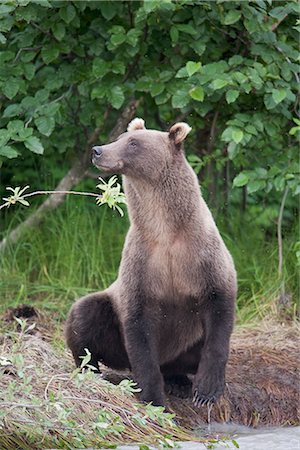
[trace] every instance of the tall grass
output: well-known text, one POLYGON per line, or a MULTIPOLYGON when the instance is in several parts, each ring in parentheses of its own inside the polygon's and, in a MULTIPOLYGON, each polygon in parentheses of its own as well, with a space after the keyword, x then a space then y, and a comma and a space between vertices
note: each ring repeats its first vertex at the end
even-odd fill
POLYGON ((116 278, 124 238, 128 224, 126 218, 121 219, 119 214, 110 210, 106 212, 106 206, 98 207, 91 201, 84 199, 68 199, 63 206, 47 217, 39 228, 27 232, 17 244, 7 248, 0 261, 0 294, 2 299, 1 308, 14 305, 23 302, 32 302, 39 306, 55 310, 64 316, 70 305, 77 297, 96 290, 100 290, 108 286, 116 278))
MULTIPOLYGON (((55 312, 60 318, 64 318, 72 302, 77 298, 89 292, 105 288, 116 278, 124 240, 128 226, 128 218, 120 218, 119 213, 108 210, 106 206, 99 208, 92 201, 85 198, 69 198, 63 205, 49 215, 38 229, 28 231, 16 245, 7 248, 0 261, 0 282, 1 310, 22 303, 29 303, 55 312)), ((276 313, 276 303, 279 293, 277 246, 275 237, 266 240, 264 232, 258 226, 242 223, 237 219, 230 224, 230 232, 220 224, 221 232, 234 258, 238 274, 239 284, 239 294, 237 304, 237 321, 244 323, 276 313)), ((287 235, 284 241, 285 265, 285 276, 287 290, 295 300, 297 292, 296 265, 292 238, 287 235)), ((289 313, 293 313, 293 306, 289 305, 289 313)))

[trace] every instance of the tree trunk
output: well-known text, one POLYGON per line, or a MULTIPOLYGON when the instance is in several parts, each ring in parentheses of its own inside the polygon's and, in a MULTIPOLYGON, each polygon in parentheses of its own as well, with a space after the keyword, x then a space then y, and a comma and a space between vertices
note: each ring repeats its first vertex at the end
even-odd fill
POLYGON ((223 155, 226 159, 226 161, 223 170, 223 200, 224 202, 223 207, 223 211, 226 224, 228 224, 229 208, 229 197, 230 177, 230 161, 228 160, 228 156, 227 147, 225 147, 223 151, 223 155))
MULTIPOLYGON (((97 141, 101 130, 100 128, 96 128, 89 138, 83 153, 77 158, 68 172, 55 188, 56 191, 68 191, 78 184, 84 177, 90 165, 91 155, 91 148, 97 141)), ((9 233, 7 237, 0 242, 0 251, 4 250, 8 243, 11 244, 16 243, 24 231, 29 228, 36 226, 41 222, 45 215, 45 213, 54 209, 64 202, 66 194, 51 194, 39 207, 36 211, 32 213, 29 217, 9 233)), ((126 130, 128 122, 134 117, 139 101, 137 100, 131 100, 127 106, 124 109, 109 136, 109 140, 115 140, 120 134, 126 130)), ((109 111, 108 109, 104 121, 105 121, 108 115, 109 111)))

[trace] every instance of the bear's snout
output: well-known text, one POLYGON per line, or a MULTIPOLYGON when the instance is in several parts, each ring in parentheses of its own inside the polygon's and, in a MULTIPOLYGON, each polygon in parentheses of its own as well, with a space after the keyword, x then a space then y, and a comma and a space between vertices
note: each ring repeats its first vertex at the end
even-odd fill
POLYGON ((101 146, 94 146, 92 149, 92 157, 97 157, 101 156, 102 152, 103 151, 101 146))

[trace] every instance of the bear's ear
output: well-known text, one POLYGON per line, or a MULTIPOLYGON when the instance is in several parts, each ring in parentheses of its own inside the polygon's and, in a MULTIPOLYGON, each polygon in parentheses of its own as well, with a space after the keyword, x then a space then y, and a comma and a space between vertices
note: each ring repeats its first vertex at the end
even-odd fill
POLYGON ((179 123, 174 124, 169 131, 169 138, 174 141, 175 145, 181 144, 188 134, 192 129, 188 124, 183 122, 179 122, 179 123))
POLYGON ((143 119, 141 118, 134 118, 129 124, 127 128, 127 130, 128 132, 138 130, 145 130, 145 123, 143 119))

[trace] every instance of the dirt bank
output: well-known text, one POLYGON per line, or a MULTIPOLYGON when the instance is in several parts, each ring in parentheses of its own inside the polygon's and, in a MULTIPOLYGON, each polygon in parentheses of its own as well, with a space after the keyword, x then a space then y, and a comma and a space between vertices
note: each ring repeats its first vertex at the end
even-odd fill
MULTIPOLYGON (((226 378, 227 382, 226 391, 223 399, 210 412, 211 420, 222 421, 231 421, 249 426, 257 426, 294 425, 299 424, 299 394, 300 390, 299 377, 299 328, 295 324, 289 325, 266 322, 252 328, 237 328, 232 338, 231 349, 226 378)), ((201 424, 202 421, 207 421, 208 413, 206 406, 199 409, 192 407, 190 401, 179 402, 172 399, 171 404, 174 409, 183 419, 183 423, 201 424)))
MULTIPOLYGON (((270 426, 299 424, 299 344, 299 329, 295 324, 285 325, 272 322, 266 322, 251 328, 237 328, 232 338, 230 358, 227 369, 227 384, 224 398, 209 411, 207 406, 195 408, 190 399, 180 399, 173 396, 168 397, 168 407, 175 412, 179 423, 188 429, 193 429, 210 420, 217 421, 231 421, 249 426, 265 425, 270 426)), ((68 396, 73 406, 88 416, 90 410, 95 407, 93 399, 101 403, 126 410, 131 408, 132 398, 116 400, 116 395, 100 388, 98 379, 94 393, 84 384, 78 391, 69 384, 68 377, 74 368, 70 353, 63 349, 56 351, 51 344, 54 324, 48 317, 33 309, 31 318, 29 309, 25 307, 27 324, 36 323, 35 328, 24 333, 19 343, 19 349, 26 364, 26 373, 32 377, 31 388, 33 393, 47 397, 48 383, 54 396, 67 382, 68 396), (31 367, 39 368, 44 375, 38 378, 31 367), (81 398, 81 401, 76 401, 75 397, 81 398)), ((13 351, 13 341, 8 334, 3 334, 0 343, 0 357, 7 358, 7 364, 2 363, 2 392, 11 382, 13 377, 18 384, 19 370, 16 363, 10 363, 10 355, 13 351)), ((11 310, 4 315, 5 328, 12 328, 16 326, 12 321, 15 314, 22 318, 22 308, 17 310, 11 310)), ((126 375, 106 370, 106 375, 112 382, 117 383, 126 375)), ((20 398, 22 402, 22 393, 19 393, 20 398)))

